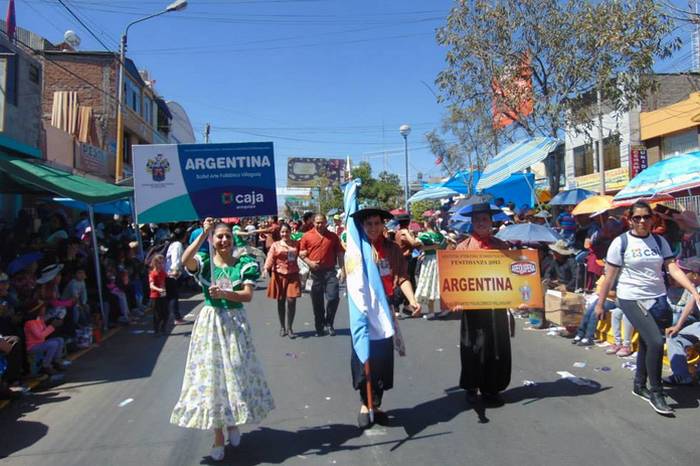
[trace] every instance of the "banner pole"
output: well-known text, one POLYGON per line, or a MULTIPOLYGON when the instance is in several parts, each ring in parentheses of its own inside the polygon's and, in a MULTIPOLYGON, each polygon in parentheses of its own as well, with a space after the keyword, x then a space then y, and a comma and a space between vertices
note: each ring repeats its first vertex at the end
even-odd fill
POLYGON ((374 423, 374 411, 372 389, 371 384, 370 367, 369 360, 366 360, 364 367, 364 372, 366 380, 367 399, 369 415, 370 423, 374 423))

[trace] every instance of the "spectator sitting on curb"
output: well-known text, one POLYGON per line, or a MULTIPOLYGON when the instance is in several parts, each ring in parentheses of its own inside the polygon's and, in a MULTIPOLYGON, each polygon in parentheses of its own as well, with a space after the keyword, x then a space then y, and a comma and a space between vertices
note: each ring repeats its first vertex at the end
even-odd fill
POLYGON ((46 338, 50 335, 63 324, 62 320, 56 318, 46 321, 46 306, 44 302, 40 300, 36 300, 28 305, 25 314, 31 318, 25 324, 24 328, 26 341, 27 352, 32 355, 42 355, 42 371, 49 375, 57 374, 57 370, 63 370, 68 363, 61 359, 64 347, 64 340, 58 337, 46 338))
MULTIPOLYGON (((700 314, 696 303, 690 294, 686 290, 676 306, 682 306, 683 310, 672 327, 666 329, 668 353, 672 371, 672 375, 662 378, 665 385, 691 385, 694 381, 688 369, 686 349, 691 347, 700 341, 700 314)), ((700 290, 700 258, 692 257, 678 262, 679 267, 685 272, 691 282, 700 290)))

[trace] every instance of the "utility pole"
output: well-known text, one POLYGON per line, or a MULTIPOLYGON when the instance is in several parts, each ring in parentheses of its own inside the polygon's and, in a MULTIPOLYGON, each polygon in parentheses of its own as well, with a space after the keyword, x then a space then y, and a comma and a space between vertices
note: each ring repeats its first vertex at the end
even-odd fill
POLYGON ((211 127, 212 126, 208 123, 206 123, 204 129, 204 140, 205 144, 208 144, 209 143, 209 139, 211 127))
POLYGON ((604 152, 603 129, 602 100, 602 96, 600 84, 597 89, 597 101, 598 123, 598 166, 600 177, 600 194, 605 196, 606 190, 605 170, 604 161, 604 152))

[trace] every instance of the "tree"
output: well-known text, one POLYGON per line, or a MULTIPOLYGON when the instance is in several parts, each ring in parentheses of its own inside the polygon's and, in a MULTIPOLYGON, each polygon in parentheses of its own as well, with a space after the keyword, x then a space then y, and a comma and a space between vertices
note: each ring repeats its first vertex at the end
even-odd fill
MULTIPOLYGON (((437 42, 447 48, 446 67, 438 76, 436 82, 440 92, 439 100, 448 105, 447 131, 457 135, 460 146, 452 151, 473 152, 483 157, 484 152, 462 143, 459 134, 460 126, 467 128, 477 147, 493 141, 488 155, 494 155, 499 144, 528 136, 546 136, 560 138, 566 127, 589 133, 596 107, 589 104, 597 89, 601 89, 607 106, 621 112, 639 104, 644 96, 657 87, 651 72, 655 59, 667 57, 680 47, 680 39, 669 37, 673 30, 673 20, 661 12, 655 0, 636 0, 591 2, 583 0, 459 0, 449 15, 445 26, 437 31, 437 42), (489 111, 495 103, 514 123, 494 134, 494 125, 489 111), (526 80, 530 86, 513 85, 526 80), (532 107, 523 112, 524 104, 532 107)), ((547 163, 551 192, 558 192, 559 168, 555 163, 547 163)))
POLYGON ((416 221, 422 221, 424 213, 429 210, 435 210, 439 209, 441 205, 439 200, 424 200, 416 202, 412 205, 411 212, 412 219, 416 221))
POLYGON ((316 188, 318 189, 319 199, 320 213, 326 214, 328 212, 332 209, 336 209, 339 211, 343 211, 343 194, 338 185, 331 184, 328 178, 324 177, 318 177, 316 183, 316 188))
POLYGON ((352 178, 360 178, 361 184, 358 196, 358 200, 360 204, 370 204, 390 210, 395 208, 403 203, 403 190, 399 176, 396 174, 383 171, 379 173, 378 178, 373 178, 371 165, 367 162, 361 162, 352 168, 352 178))

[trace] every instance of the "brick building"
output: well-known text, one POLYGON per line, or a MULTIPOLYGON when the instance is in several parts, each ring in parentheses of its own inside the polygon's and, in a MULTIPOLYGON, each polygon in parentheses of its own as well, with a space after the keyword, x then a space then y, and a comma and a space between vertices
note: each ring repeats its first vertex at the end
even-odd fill
MULTIPOLYGON (((100 150, 105 154, 80 154, 76 159, 76 168, 80 169, 82 161, 98 172, 99 177, 114 179, 114 160, 116 152, 117 119, 118 55, 108 52, 84 52, 69 50, 45 50, 44 55, 43 117, 45 122, 71 133, 82 131, 90 140, 81 140, 100 150), (73 114, 77 111, 79 115, 77 123, 73 114), (85 116, 90 121, 82 121, 85 116), (85 111, 78 108, 90 108, 85 111)), ((131 176, 131 145, 168 143, 172 116, 165 102, 157 95, 152 86, 144 80, 131 59, 126 59, 124 94, 124 167, 125 177, 131 176)))

